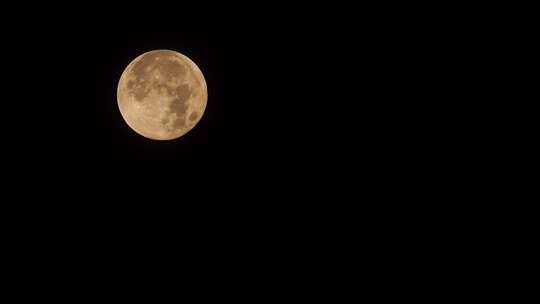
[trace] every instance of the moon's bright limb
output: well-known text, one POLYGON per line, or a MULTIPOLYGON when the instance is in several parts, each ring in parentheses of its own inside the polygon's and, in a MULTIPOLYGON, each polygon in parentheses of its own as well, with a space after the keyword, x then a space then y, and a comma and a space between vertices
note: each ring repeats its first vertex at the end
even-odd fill
POLYGON ((150 139, 161 140, 168 140, 177 138, 189 132, 200 120, 205 110, 208 96, 206 82, 200 69, 187 57, 177 52, 169 50, 155 50, 143 54, 134 59, 123 72, 118 85, 117 94, 118 105, 122 116, 128 125, 139 134, 150 139))

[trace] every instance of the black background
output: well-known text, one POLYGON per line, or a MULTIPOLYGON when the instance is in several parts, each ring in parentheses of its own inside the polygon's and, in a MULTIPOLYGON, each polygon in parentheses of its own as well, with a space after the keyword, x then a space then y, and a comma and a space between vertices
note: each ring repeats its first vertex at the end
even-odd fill
MULTIPOLYGON (((20 244, 36 246, 26 253, 44 252, 46 248, 71 248, 55 258, 84 261, 106 280, 111 269, 143 270, 133 258, 152 251, 165 270, 176 264, 204 260, 194 265, 234 265, 230 261, 254 259, 253 265, 275 265, 279 278, 296 268, 303 273, 319 272, 319 261, 338 262, 357 245, 391 253, 409 250, 412 236, 434 233, 421 241, 427 244, 440 237, 435 228, 453 213, 463 213, 455 203, 469 199, 458 190, 476 187, 474 172, 461 170, 460 156, 470 158, 471 146, 460 145, 466 119, 454 112, 471 112, 467 100, 455 88, 477 83, 466 78, 457 55, 470 53, 470 45, 454 44, 444 28, 414 14, 416 7, 405 13, 400 7, 363 8, 329 7, 310 3, 310 8, 229 7, 224 11, 203 9, 145 6, 134 12, 125 9, 107 15, 108 8, 85 11, 88 7, 63 7, 54 14, 43 13, 41 18, 24 18, 3 25, 1 143, 4 205, 6 222, 8 234, 20 244), (205 75, 209 91, 208 109, 198 126, 182 138, 168 142, 151 141, 128 129, 116 106, 116 86, 123 70, 139 53, 162 48, 179 51, 195 61, 205 75), (316 256, 334 251, 340 259, 316 256), (405 240, 403 246, 392 238, 405 240), (387 244, 398 244, 386 251, 387 244), (440 204, 446 199, 453 204, 440 204)), ((438 20, 438 12, 429 12, 428 16, 438 20)), ((56 265, 40 259, 39 264, 56 265)), ((448 228, 457 225, 453 218, 448 228)))
POLYGON ((349 42, 342 42, 330 32, 318 32, 318 28, 271 29, 254 22, 236 27, 218 23, 201 27, 174 26, 159 19, 149 19, 144 22, 157 25, 124 26, 123 21, 98 23, 87 20, 60 19, 58 23, 51 22, 22 32, 7 33, 7 43, 12 46, 6 53, 6 88, 14 102, 8 102, 4 121, 9 139, 14 158, 25 156, 38 163, 75 161, 80 162, 131 160, 172 160, 195 164, 199 160, 225 156, 226 147, 235 151, 229 155, 243 162, 252 157, 266 158, 260 164, 270 164, 279 156, 270 152, 277 150, 294 152, 318 138, 332 140, 329 132, 338 126, 340 108, 355 106, 354 99, 344 98, 350 81, 343 71, 354 65, 354 58, 347 62, 337 55, 347 55, 349 42), (124 68, 138 55, 153 49, 173 49, 185 54, 200 66, 208 83, 209 95, 208 107, 198 127, 178 140, 161 142, 149 140, 132 131, 124 122, 117 108, 116 91, 118 80, 124 68), (231 118, 225 120, 225 109, 231 118))
POLYGON ((243 188, 280 201, 282 193, 291 192, 302 197, 312 189, 339 197, 347 191, 332 191, 332 181, 339 180, 338 187, 350 187, 350 183, 376 182, 389 178, 401 180, 417 166, 452 148, 440 139, 446 137, 444 123, 455 106, 447 106, 452 90, 463 79, 441 79, 436 72, 440 70, 451 70, 448 49, 454 54, 466 51, 450 43, 444 27, 427 27, 434 21, 400 16, 399 9, 369 11, 317 8, 310 15, 299 10, 253 11, 215 17, 203 22, 198 14, 176 15, 172 9, 155 14, 139 10, 116 14, 58 14, 58 19, 42 18, 31 27, 4 31, 4 69, 3 146, 5 159, 43 177, 64 173, 62 181, 94 176, 96 181, 133 182, 127 187, 175 185, 170 189, 184 188, 196 184, 241 196, 251 196, 243 188), (172 49, 185 54, 198 64, 205 76, 209 91, 208 107, 199 125, 180 139, 162 142, 149 140, 132 131, 123 120, 118 110, 116 98, 117 82, 124 68, 138 55, 152 49, 172 49))

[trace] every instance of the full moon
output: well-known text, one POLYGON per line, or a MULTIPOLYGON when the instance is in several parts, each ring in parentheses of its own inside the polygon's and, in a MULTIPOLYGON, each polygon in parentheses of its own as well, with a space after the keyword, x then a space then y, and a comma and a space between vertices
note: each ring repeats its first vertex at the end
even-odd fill
POLYGON ((117 90, 117 100, 119 109, 122 116, 131 129, 145 137, 156 140, 170 140, 183 136, 197 125, 205 111, 208 96, 206 83, 203 74, 194 62, 184 55, 170 50, 155 50, 143 54, 134 59, 125 69, 121 75, 117 90))

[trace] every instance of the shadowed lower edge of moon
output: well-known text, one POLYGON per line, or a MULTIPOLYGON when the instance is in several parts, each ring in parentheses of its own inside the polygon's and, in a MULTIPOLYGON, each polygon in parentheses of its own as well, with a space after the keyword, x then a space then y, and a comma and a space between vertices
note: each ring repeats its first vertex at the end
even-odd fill
POLYGON ((177 52, 166 50, 158 50, 145 53, 139 56, 128 65, 120 77, 117 93, 118 104, 122 116, 129 127, 142 136, 157 140, 170 140, 183 136, 197 125, 202 117, 206 108, 207 96, 206 82, 199 68, 187 57, 177 52))

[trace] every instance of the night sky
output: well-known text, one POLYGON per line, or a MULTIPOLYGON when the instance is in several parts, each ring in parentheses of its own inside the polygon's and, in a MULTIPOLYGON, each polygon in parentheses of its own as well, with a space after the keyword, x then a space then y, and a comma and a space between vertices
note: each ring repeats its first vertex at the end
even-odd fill
MULTIPOLYGON (((369 211, 372 205, 384 209, 384 220, 390 212, 407 219, 403 211, 415 191, 436 202, 429 194, 446 184, 436 177, 460 166, 460 157, 469 157, 469 146, 461 146, 462 112, 469 113, 470 96, 464 93, 456 98, 466 67, 457 76, 454 50, 447 52, 450 39, 430 22, 418 21, 416 27, 399 8, 390 16, 386 8, 380 10, 330 9, 323 3, 317 12, 289 8, 243 7, 232 13, 213 9, 218 18, 206 13, 211 4, 204 2, 207 8, 193 11, 148 5, 135 14, 125 8, 103 21, 102 9, 79 21, 81 14, 64 14, 54 23, 50 14, 25 29, 7 23, 2 29, 1 129, 2 171, 18 201, 37 195, 31 208, 19 205, 26 219, 29 209, 38 217, 47 212, 78 222, 86 216, 91 230, 108 225, 121 227, 114 239, 115 243, 136 226, 141 231, 157 227, 161 231, 147 235, 152 237, 167 232, 197 237, 207 229, 203 242, 237 224, 238 230, 254 233, 248 240, 265 240, 253 227, 262 226, 269 235, 280 229, 295 243, 311 233, 317 239, 332 227, 357 223, 374 216, 369 211), (127 126, 118 109, 116 95, 118 81, 125 67, 138 55, 157 49, 170 49, 190 57, 203 72, 208 88, 208 103, 203 117, 196 127, 182 137, 169 141, 154 141, 141 136, 127 126), (352 217, 348 222, 340 219, 345 215, 352 217)), ((344 231, 355 231, 356 227, 346 227, 339 232, 326 234, 334 239, 344 231)), ((455 49, 468 56, 468 46, 455 49)), ((454 190, 439 191, 439 197, 454 190)), ((60 228, 69 231, 71 224, 60 228)))
POLYGON ((417 68, 415 56, 423 57, 424 53, 413 51, 423 41, 420 34, 416 40, 393 24, 378 24, 374 18, 357 21, 351 17, 329 28, 315 17, 298 23, 294 13, 283 12, 279 17, 280 25, 272 18, 265 19, 254 13, 246 15, 238 22, 227 22, 226 17, 206 23, 191 19, 169 18, 159 15, 134 22, 128 13, 116 22, 103 23, 93 18, 78 22, 75 16, 18 33, 6 31, 4 40, 10 48, 6 48, 4 59, 8 77, 4 86, 13 94, 10 102, 4 102, 5 150, 8 155, 40 164, 72 160, 76 162, 139 160, 163 160, 194 167, 208 163, 223 164, 250 172, 247 176, 265 174, 268 170, 277 171, 303 173, 326 168, 348 167, 346 158, 352 163, 377 158, 395 159, 404 155, 392 156, 395 150, 404 150, 413 143, 422 126, 414 116, 421 116, 423 107, 420 102, 407 102, 415 93, 420 82, 409 83, 417 68), (123 70, 138 55, 154 49, 170 49, 187 55, 201 68, 208 86, 209 94, 206 112, 197 126, 183 137, 170 141, 155 141, 142 137, 128 127, 118 110, 116 96, 117 84, 123 70))

